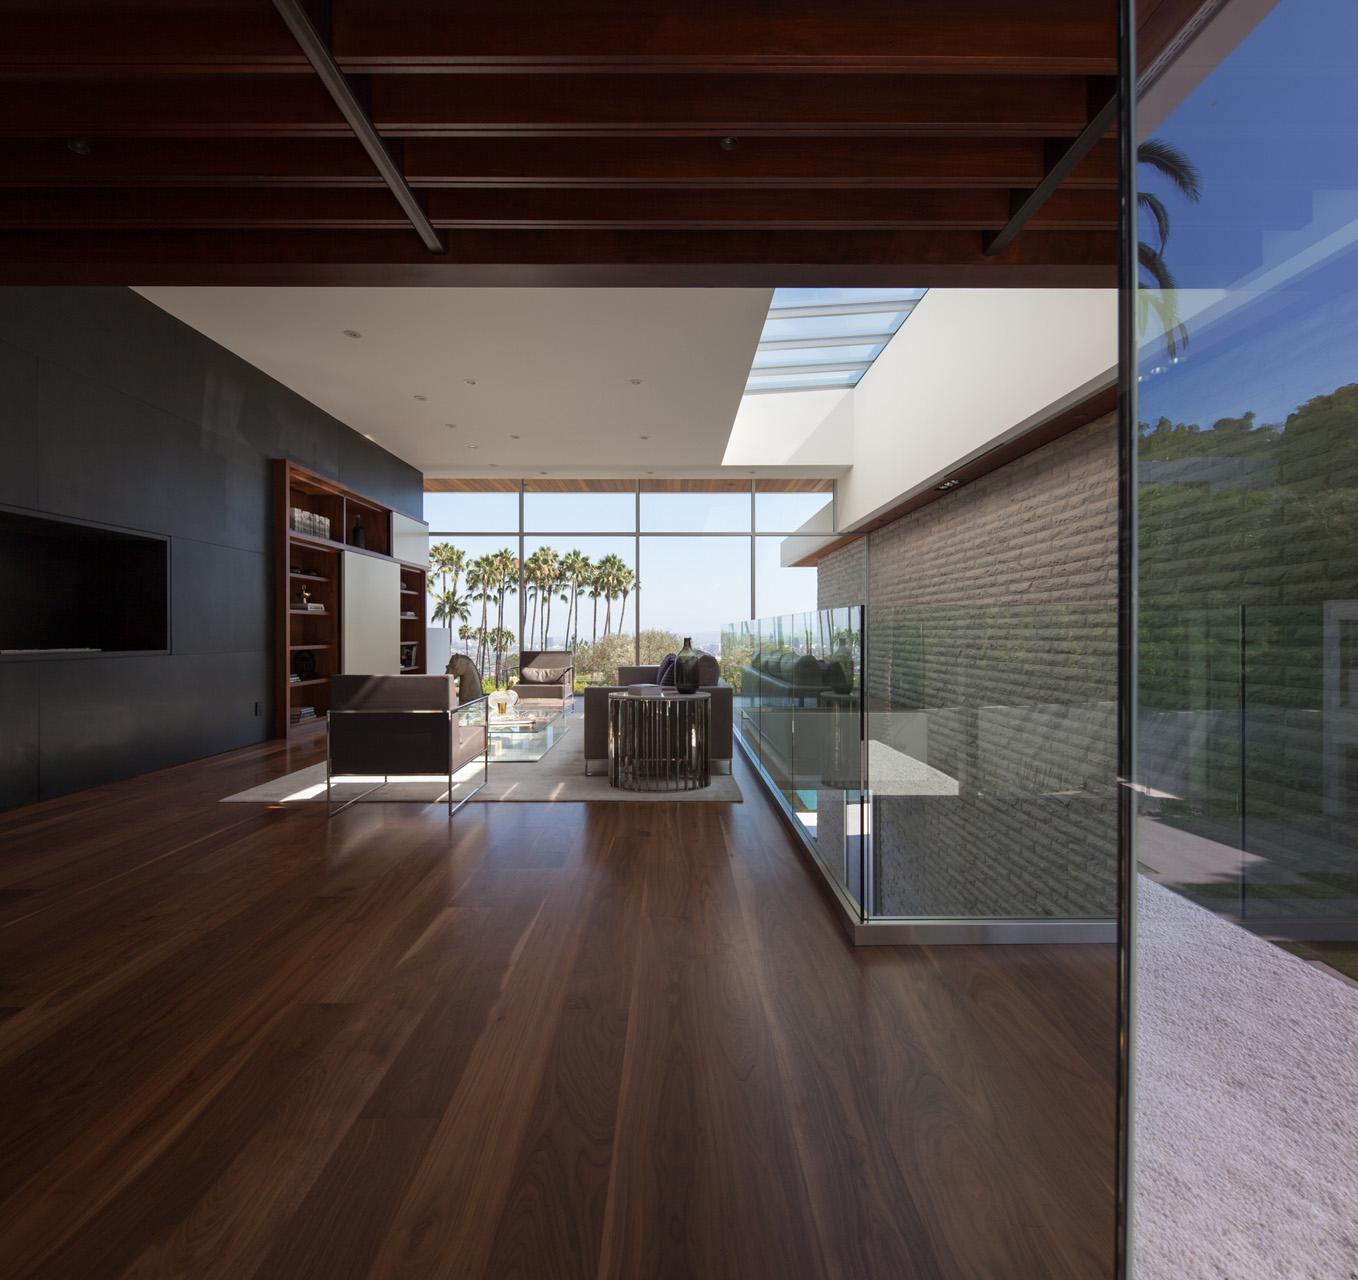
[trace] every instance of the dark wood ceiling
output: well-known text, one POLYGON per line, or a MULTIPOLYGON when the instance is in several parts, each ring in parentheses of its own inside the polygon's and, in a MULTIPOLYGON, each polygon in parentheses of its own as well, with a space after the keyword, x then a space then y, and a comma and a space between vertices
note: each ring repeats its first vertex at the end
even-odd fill
POLYGON ((987 258, 983 248, 1112 95, 1116 65, 1115 0, 492 0, 343 0, 307 5, 317 28, 448 249, 428 251, 270 0, 0 0, 0 279, 12 283, 668 284, 1111 285, 1116 282, 1116 140, 1102 138, 1001 254, 987 258))

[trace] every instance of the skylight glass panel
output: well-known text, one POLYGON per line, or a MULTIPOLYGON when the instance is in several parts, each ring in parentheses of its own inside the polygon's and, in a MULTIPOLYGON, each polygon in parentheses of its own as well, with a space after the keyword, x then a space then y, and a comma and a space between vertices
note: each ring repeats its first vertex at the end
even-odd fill
POLYGON ((800 288, 776 290, 769 310, 747 384, 747 393, 854 385, 908 317, 925 290, 800 288))
POLYGON ((791 349, 782 348, 757 351, 754 361, 753 369, 788 365, 819 364, 835 362, 862 362, 869 365, 884 347, 884 343, 870 344, 796 347, 791 349))

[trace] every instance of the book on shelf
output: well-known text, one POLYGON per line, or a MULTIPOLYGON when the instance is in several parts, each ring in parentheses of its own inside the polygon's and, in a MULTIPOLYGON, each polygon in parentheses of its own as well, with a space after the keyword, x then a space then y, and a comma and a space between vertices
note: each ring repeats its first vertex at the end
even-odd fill
POLYGON ((323 603, 317 602, 308 602, 306 606, 307 611, 312 612, 324 612, 326 607, 323 603))
POLYGON ((296 673, 290 673, 288 679, 290 684, 296 684, 300 683, 301 679, 300 675, 296 673))
POLYGON ((316 719, 316 712, 314 707, 302 707, 293 709, 291 713, 291 721, 293 724, 316 719))

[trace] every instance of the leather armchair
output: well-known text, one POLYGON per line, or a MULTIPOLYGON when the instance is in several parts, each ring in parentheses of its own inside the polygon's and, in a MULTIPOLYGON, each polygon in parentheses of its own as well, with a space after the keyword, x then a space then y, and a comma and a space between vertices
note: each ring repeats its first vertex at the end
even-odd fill
POLYGON ((485 696, 458 704, 450 677, 437 675, 336 675, 330 682, 331 703, 327 729, 327 801, 330 817, 379 788, 373 787, 336 807, 332 798, 332 780, 346 776, 382 776, 384 780, 391 775, 447 776, 449 818, 486 784, 489 760, 485 696), (455 805, 452 798, 453 774, 479 757, 484 760, 483 780, 455 805))

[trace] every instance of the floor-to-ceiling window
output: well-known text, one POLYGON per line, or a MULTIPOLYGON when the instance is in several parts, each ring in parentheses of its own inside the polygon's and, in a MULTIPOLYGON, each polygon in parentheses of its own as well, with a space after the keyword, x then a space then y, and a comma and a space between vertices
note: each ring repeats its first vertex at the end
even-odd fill
POLYGON ((1141 102, 1136 480, 1136 851, 1139 867, 1135 1274, 1142 1280, 1357 1275, 1358 1123, 1352 1103, 1358 1010, 1358 966, 1358 79, 1358 9, 1348 0, 1233 1, 1217 8, 1178 61, 1147 69, 1141 102))
POLYGON ((829 479, 533 479, 433 481, 439 488, 425 494, 431 540, 431 618, 449 631, 450 648, 473 655, 487 679, 506 681, 515 673, 520 649, 573 648, 579 685, 613 683, 619 665, 653 664, 691 638, 695 647, 722 657, 722 627, 734 620, 816 608, 816 569, 788 563, 787 537, 809 527, 824 533, 832 528, 833 482, 829 479))

